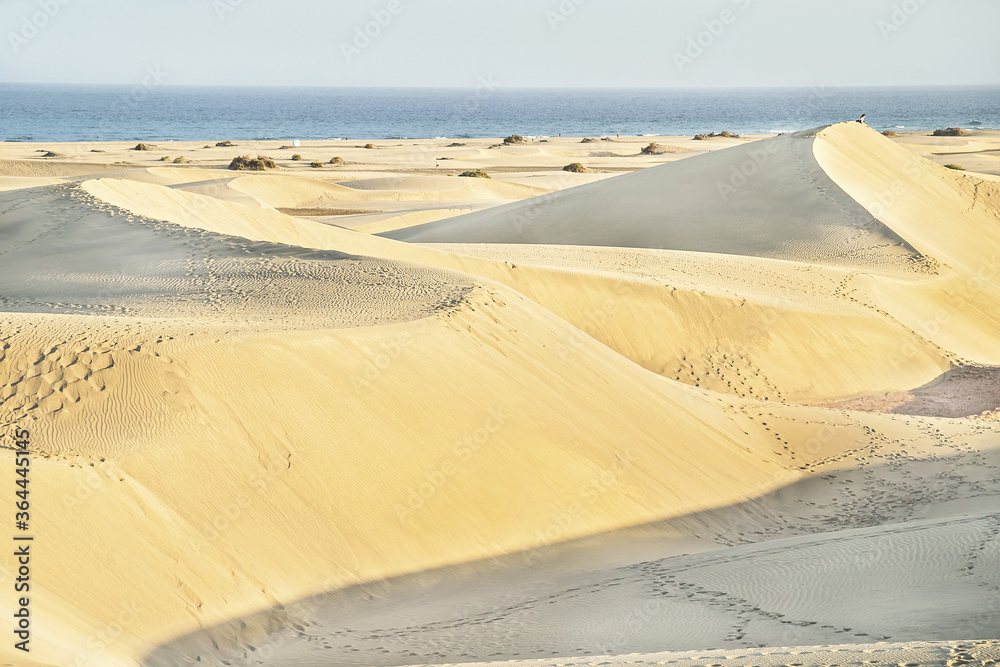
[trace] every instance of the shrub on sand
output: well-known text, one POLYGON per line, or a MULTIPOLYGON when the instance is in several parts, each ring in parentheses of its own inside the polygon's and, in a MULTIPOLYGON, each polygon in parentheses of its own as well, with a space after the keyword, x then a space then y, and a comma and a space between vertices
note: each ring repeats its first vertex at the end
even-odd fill
POLYGON ((965 168, 955 164, 951 163, 943 165, 946 167, 946 168, 959 171, 966 171, 966 169, 965 168))
POLYGON ((216 147, 232 147, 237 145, 232 142, 233 141, 225 140, 227 141, 222 141, 215 143, 216 147))
POLYGON ((712 138, 718 137, 727 138, 740 138, 740 135, 727 131, 723 131, 717 134, 715 131, 705 134, 699 134, 694 136, 694 140, 706 140, 712 138))
POLYGON ((156 150, 155 146, 148 144, 142 143, 138 143, 135 147, 130 150, 137 151, 147 151, 156 150))
POLYGON ((371 143, 367 143, 364 147, 366 149, 376 149, 376 147, 375 145, 371 143))
POLYGON ((309 164, 313 168, 320 168, 324 167, 324 163, 319 161, 314 161, 309 164))
POLYGON ((178 164, 184 163, 188 162, 187 158, 183 157, 184 156, 179 156, 173 160, 173 163, 178 164))
POLYGON ((339 157, 332 157, 329 161, 328 163, 332 165, 341 165, 345 164, 345 162, 342 157, 337 156, 339 157))
POLYGON ((240 170, 263 171, 267 169, 276 169, 277 165, 274 160, 268 157, 258 155, 258 157, 253 159, 248 156, 239 156, 233 159, 228 168, 232 170, 240 170))
POLYGON ((968 136, 972 134, 971 131, 960 128, 948 128, 944 129, 935 129, 932 136, 968 136))
POLYGON ((589 173, 592 171, 585 167, 579 162, 574 162, 563 167, 563 171, 575 173, 589 173))
POLYGON ((595 142, 595 139, 588 137, 584 137, 580 143, 591 143, 595 142))
POLYGON ((651 155, 658 154, 659 150, 659 146, 656 142, 652 142, 641 150, 641 153, 645 155, 651 155))
POLYGON ((461 177, 478 178, 483 178, 490 179, 491 177, 483 170, 478 169, 464 172, 458 175, 461 177))
POLYGON ((300 154, 294 154, 290 157, 292 161, 302 161, 303 159, 302 155, 300 154))
POLYGON ((169 156, 164 156, 158 159, 161 161, 162 161, 166 162, 171 160, 171 157, 169 156))
POLYGON ((891 138, 895 138, 900 136, 901 135, 897 132, 893 130, 885 130, 881 133, 885 136, 891 138))
POLYGON ((512 145, 521 144, 525 143, 525 139, 521 136, 516 134, 512 134, 504 139, 503 142, 506 145, 512 145))

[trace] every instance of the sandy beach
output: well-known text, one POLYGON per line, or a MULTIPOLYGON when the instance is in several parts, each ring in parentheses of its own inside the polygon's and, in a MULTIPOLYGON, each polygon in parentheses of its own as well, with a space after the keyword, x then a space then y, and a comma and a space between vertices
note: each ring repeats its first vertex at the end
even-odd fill
MULTIPOLYGON (((856 122, 775 136, 533 138, 507 145, 501 139, 257 142, 83 143, 0 143, 0 442, 12 467, 18 448, 30 458, 33 640, 30 656, 0 644, 0 665, 215 666, 515 665, 521 667, 654 666, 1000 665, 1000 131, 945 138, 907 131, 892 139, 856 122), (276 168, 258 172, 227 169, 240 155, 271 157, 276 168)), ((13 586, 20 564, 13 550, 0 559, 0 581, 13 586)), ((12 619, 17 599, 0 596, 0 613, 12 619)))

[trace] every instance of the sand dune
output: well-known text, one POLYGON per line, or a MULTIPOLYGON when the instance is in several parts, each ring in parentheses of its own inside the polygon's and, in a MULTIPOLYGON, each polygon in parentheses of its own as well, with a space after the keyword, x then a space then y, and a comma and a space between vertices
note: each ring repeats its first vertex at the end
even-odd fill
POLYGON ((422 177, 418 182, 401 177, 392 178, 353 180, 337 184, 292 177, 273 176, 277 181, 251 177, 243 177, 232 184, 235 189, 260 196, 261 201, 276 207, 313 206, 325 201, 421 201, 449 199, 517 199, 545 193, 543 189, 475 178, 422 177))
POLYGON ((387 234, 392 237, 419 242, 513 243, 655 248, 746 255, 819 263, 827 260, 842 265, 863 264, 867 266, 904 265, 919 259, 915 252, 833 182, 812 156, 816 133, 807 132, 770 139, 650 169, 535 200, 387 234))
POLYGON ((416 192, 421 199, 522 199, 547 194, 549 190, 538 187, 510 183, 504 180, 498 180, 466 177, 459 180, 445 176, 425 176, 418 178, 403 176, 396 176, 373 179, 358 179, 343 183, 348 187, 365 191, 391 191, 399 193, 416 192))
MULTIPOLYGON (((499 655, 524 661, 556 655, 592 656, 680 651, 703 645, 739 654, 758 646, 796 646, 795 655, 814 654, 810 661, 832 659, 833 650, 881 653, 891 650, 884 642, 971 641, 995 633, 995 593, 977 580, 995 580, 989 569, 998 566, 994 548, 987 558, 977 557, 970 572, 983 567, 979 576, 963 576, 971 552, 995 539, 996 518, 975 517, 952 520, 913 522, 720 549, 709 554, 679 555, 594 571, 550 572, 547 580, 531 576, 544 562, 517 576, 508 570, 477 574, 449 572, 382 582, 299 603, 286 610, 289 622, 304 629, 272 637, 267 647, 275 664, 311 664, 333 654, 344 665, 396 665, 445 661, 487 662, 499 655), (835 600, 816 595, 816 573, 844 583, 835 600), (415 623, 411 612, 417 600, 430 600, 415 623), (875 644, 876 651, 865 650, 849 644, 875 644), (930 596, 938 606, 929 610, 925 601, 930 596)), ((254 631, 265 619, 250 618, 241 632, 234 625, 211 634, 232 664, 247 664, 255 646, 254 631)), ((177 664, 180 655, 212 655, 211 644, 204 638, 201 647, 180 642, 151 659, 152 664, 177 664)), ((997 656, 1000 646, 993 646, 986 655, 997 656)))
POLYGON ((366 216, 358 221, 349 223, 345 220, 339 221, 345 225, 356 231, 368 234, 374 234, 422 224, 450 217, 467 213, 468 209, 434 209, 432 210, 421 210, 405 212, 397 214, 366 216))
POLYGON ((211 318, 218 321, 247 322, 273 319, 275 310, 289 308, 284 321, 320 319, 332 327, 364 326, 423 317, 433 312, 439 304, 452 302, 463 289, 445 287, 456 280, 445 272, 332 252, 255 242, 239 236, 224 237, 118 214, 75 186, 61 185, 0 196, 0 208, 12 200, 21 206, 4 214, 4 310, 11 313, 41 313, 176 318, 211 318), (53 211, 41 225, 36 215, 39 209, 53 211))
MULTIPOLYGON (((671 255, 639 258, 650 270, 628 271, 634 254, 616 249, 603 259, 589 257, 567 268, 555 262, 522 261, 521 256, 495 256, 486 262, 468 256, 411 246, 289 217, 268 209, 253 209, 156 186, 126 181, 90 181, 83 186, 104 200, 133 212, 200 229, 261 240, 391 258, 471 273, 512 286, 566 320, 650 370, 693 385, 761 399, 825 400, 857 396, 865 391, 900 391, 929 382, 949 368, 948 356, 893 321, 876 317, 853 301, 837 297, 837 289, 850 275, 838 268, 830 276, 796 273, 799 287, 783 287, 789 267, 760 259, 755 266, 733 266, 728 280, 716 287, 719 264, 710 262, 673 271, 678 257, 671 255), (753 290, 741 290, 740 279, 750 273, 773 276, 770 290, 759 283, 753 290), (704 317, 717 322, 711 330, 690 326, 691 320, 704 317), (844 361, 831 365, 830 350, 836 350, 844 361), (804 367, 817 369, 816 376, 798 372, 804 367), (610 261, 615 270, 600 270, 610 261), (857 363, 860 353, 869 363, 857 363), (803 296, 801 285, 810 284, 803 296), (905 346, 905 357, 897 353, 905 346)), ((572 338, 559 348, 565 358, 575 354, 572 338)))
POLYGON ((22 189, 60 183, 61 179, 54 177, 0 177, 0 192, 4 191, 22 189))
MULTIPOLYGON (((520 184, 390 173, 342 184, 289 175, 227 175, 209 169, 136 168, 89 180, 32 166, 22 187, 0 193, 0 424, 31 429, 38 550, 35 561, 36 664, 169 665, 393 665, 542 660, 536 664, 821 664, 949 659, 965 665, 995 659, 998 614, 1000 425, 990 421, 857 412, 796 404, 915 389, 954 367, 1000 365, 1000 298, 990 272, 1000 248, 997 186, 943 169, 855 123, 735 147, 552 193, 520 184), (386 234, 439 244, 410 244, 280 213, 276 208, 320 208, 327 202, 458 200, 533 198, 386 234), (762 158, 747 185, 721 198, 717 183, 756 155, 762 158)), ((566 147, 534 146, 504 151, 505 159, 543 160, 566 147)), ((26 664, 5 645, 0 660, 26 664)), ((9 580, 15 564, 6 556, 0 577, 9 580)), ((407 159, 385 146, 387 164, 407 159)))
POLYGON ((238 176, 232 172, 190 167, 152 167, 145 170, 149 174, 150 178, 131 176, 131 180, 139 180, 164 185, 174 186, 195 184, 201 182, 214 182, 218 181, 229 182, 238 176))
MULTIPOLYGON (((9 419, 30 424, 39 447, 35 455, 38 493, 74 515, 73 526, 63 526, 58 512, 38 519, 38 531, 61 536, 37 561, 46 583, 37 596, 42 607, 54 596, 110 624, 139 590, 144 611, 128 627, 141 642, 159 643, 188 630, 190 620, 204 625, 337 586, 526 548, 598 473, 633 457, 632 479, 559 535, 569 537, 616 527, 624 515, 634 523, 677 512, 731 501, 749 469, 762 472, 747 479, 755 493, 788 476, 769 451, 746 448, 738 425, 708 424, 713 401, 679 390, 664 396, 658 379, 589 342, 570 363, 547 351, 572 334, 568 326, 516 295, 478 290, 436 317, 393 328, 339 330, 332 319, 300 333, 269 327, 180 311, 188 324, 158 313, 160 320, 118 319, 111 337, 102 323, 78 316, 48 315, 45 339, 26 325, 35 315, 9 314, 5 384, 15 391, 3 404, 9 419), (452 478, 409 516, 410 495, 454 458, 452 478), (724 469, 686 468, 684 450, 715 458, 724 469), (107 535, 131 536, 110 552, 91 538, 98 523, 107 535), (581 400, 550 392, 550 383, 580 386, 581 400), (81 488, 96 473, 96 489, 82 500, 65 490, 81 488), (509 502, 507 488, 512 479, 526 491, 517 505, 509 502), (68 571, 57 566, 68 559, 104 566, 68 571), (445 356, 464 370, 461 383, 439 360, 445 356), (676 444, 664 450, 656 434, 670 428, 676 444), (350 529, 350 517, 361 511, 366 521, 350 529), (193 559, 180 573, 167 563, 193 559), (235 507, 219 529, 219 511, 235 507), (630 444, 621 450, 607 446, 620 439, 630 444), (648 420, 650 402, 661 408, 648 420)), ((40 652, 59 663, 70 653, 40 652)), ((245 298, 216 293, 222 304, 245 298)), ((271 312, 283 320, 286 305, 271 312)), ((263 276, 281 273, 274 265, 263 276)))
MULTIPOLYGON (((247 232, 240 213, 229 210, 227 217, 236 221, 232 232, 218 227, 221 216, 211 200, 186 200, 187 214, 175 216, 176 202, 143 208, 138 198, 122 191, 109 201, 144 214, 203 228, 288 243, 296 243, 417 262, 463 271, 508 284, 640 365, 672 379, 737 395, 774 400, 822 401, 910 389, 929 383, 956 364, 998 364, 1000 353, 993 333, 999 323, 991 294, 978 287, 976 275, 990 271, 991 235, 976 243, 980 259, 966 263, 978 273, 953 269, 947 255, 928 245, 899 255, 900 246, 876 247, 845 260, 843 267, 776 259, 673 251, 490 244, 437 246, 438 250, 455 250, 464 257, 339 233, 299 220, 293 225, 308 237, 275 235, 293 223, 281 219, 247 232), (691 327, 703 317, 715 322, 713 327, 691 327), (210 221, 198 211, 202 203, 213 212, 210 221), (961 322, 963 327, 941 326, 961 322)), ((966 207, 960 185, 967 179, 915 158, 879 135, 847 125, 842 127, 860 147, 862 141, 903 161, 893 167, 899 176, 914 168, 918 178, 939 179, 951 190, 938 209, 966 207)), ((605 201, 642 202, 648 174, 663 175, 670 165, 527 201, 522 207, 536 206, 537 223, 544 224, 548 202, 575 201, 589 191, 615 182, 625 194, 605 201)), ((818 189, 805 204, 799 194, 781 204, 804 220, 839 212, 818 189)), ((984 196, 982 209, 952 217, 971 235, 995 216, 991 196, 984 196)), ((877 221, 873 213, 853 202, 873 228, 909 238, 915 231, 894 221, 877 221)), ((474 224, 484 216, 500 215, 501 208, 451 218, 425 226, 474 224)), ((834 140, 826 133, 788 138, 792 145, 814 145, 818 153, 834 140)), ((779 152, 767 163, 775 172, 789 168, 789 156, 779 152)), ((694 166, 726 154, 715 153, 672 166, 694 166)), ((761 243, 775 245, 774 237, 757 230, 761 243)), ((142 196, 154 200, 162 194, 148 187, 142 196)), ((578 228, 607 228, 592 220, 578 228)), ((878 214, 879 201, 865 202, 878 214)), ((987 193, 993 185, 973 185, 987 193)), ((630 234, 615 226, 615 234, 630 234)))
MULTIPOLYGON (((335 591, 246 617, 181 639, 156 654, 166 664, 182 655, 213 659, 213 644, 224 647, 221 659, 247 665, 263 650, 275 664, 312 664, 331 654, 347 665, 393 665, 577 655, 595 656, 712 646, 737 656, 754 646, 797 646, 807 665, 837 660, 830 653, 853 650, 846 643, 973 639, 995 633, 998 549, 996 437, 958 420, 870 419, 871 441, 846 451, 840 438, 788 439, 809 444, 816 458, 805 465, 811 474, 793 485, 740 504, 486 562, 419 573, 335 591), (914 429, 942 432, 939 438, 913 438, 914 429), (264 627, 284 626, 262 642, 264 627)), ((800 407, 746 412, 780 434, 801 427, 805 414, 800 407)), ((622 469, 611 469, 606 484, 611 485, 622 469)), ((578 499, 584 509, 592 502, 588 493, 578 499)))
MULTIPOLYGON (((691 332, 678 332, 676 324, 678 304, 669 303, 672 319, 657 305, 658 315, 628 318, 634 300, 630 283, 638 279, 662 285, 660 301, 672 302, 677 295, 691 293, 701 301, 709 300, 712 310, 731 310, 733 302, 762 305, 768 313, 737 318, 752 331, 759 330, 761 317, 777 318, 776 312, 855 312, 869 324, 846 327, 873 326, 886 332, 868 340, 886 340, 886 345, 906 352, 889 356, 886 349, 877 349, 877 357, 890 358, 890 368, 876 366, 879 375, 890 379, 898 370, 907 375, 882 386, 867 386, 872 390, 902 390, 927 383, 954 363, 997 363, 998 351, 992 332, 997 324, 995 308, 968 308, 969 303, 992 302, 991 288, 978 286, 994 265, 997 245, 991 233, 979 237, 976 231, 996 217, 991 184, 934 167, 893 146, 891 142, 870 132, 850 140, 864 139, 882 151, 901 151, 894 167, 897 181, 872 195, 865 205, 880 214, 881 201, 872 197, 902 197, 891 188, 903 189, 905 182, 897 178, 912 169, 918 180, 939 181, 950 193, 936 204, 928 201, 920 210, 937 205, 941 215, 952 208, 964 207, 969 196, 961 187, 985 193, 979 206, 955 217, 957 227, 949 228, 954 238, 956 228, 967 230, 963 246, 952 244, 969 258, 951 257, 944 237, 924 242, 919 239, 922 232, 897 221, 871 223, 888 230, 892 228, 924 249, 922 254, 911 251, 900 264, 900 256, 870 258, 865 271, 837 268, 815 265, 771 263, 728 256, 707 258, 689 254, 660 256, 619 248, 572 258, 585 250, 559 250, 521 246, 462 246, 462 252, 490 258, 488 264, 350 237, 332 237, 313 226, 312 241, 274 236, 275 230, 291 224, 277 219, 265 235, 258 229, 256 238, 308 244, 324 248, 349 247, 351 252, 394 257, 401 260, 428 263, 478 274, 513 286, 645 367, 680 380, 686 357, 712 355, 711 341, 693 341, 691 332), (594 289, 597 282, 615 301, 611 309, 605 300, 584 296, 582 309, 580 295, 552 294, 552 268, 572 272, 577 292, 594 289), (663 340, 680 341, 684 347, 666 356, 653 352, 663 349, 663 340), (670 336, 658 336, 647 343, 643 328, 670 332, 670 336), (756 283, 747 289, 741 275, 757 275, 756 283), (731 265, 727 275, 719 275, 717 268, 721 260, 731 265), (775 287, 762 290, 760 280, 766 274, 775 287), (944 322, 963 322, 964 327, 941 327, 944 322), (975 244, 977 255, 960 249, 975 244), (592 275, 599 266, 603 276, 592 275), (938 357, 929 364, 927 355, 938 357), (803 280, 808 286, 803 295, 803 280)), ((859 395, 871 378, 811 392, 794 384, 794 380, 776 383, 788 387, 789 395, 811 400, 859 395)), ((830 348, 832 336, 826 323, 791 337, 808 347, 830 348)), ((435 224, 466 225, 484 215, 493 215, 497 209, 453 218, 435 224)), ((640 185, 625 183, 667 167, 613 180, 633 188, 628 201, 635 201, 640 185)), ((818 138, 800 137, 795 141, 813 141, 819 154, 834 141, 825 135, 818 138)), ((554 196, 570 200, 604 183, 565 191, 554 196)), ((771 376, 777 366, 788 367, 785 359, 771 363, 765 358, 758 363, 771 376)), ((807 219, 815 208, 830 208, 820 201, 811 208, 801 207, 799 215, 807 219)), ((197 212, 187 216, 192 226, 216 225, 198 220, 197 212)), ((141 212, 173 220, 167 209, 141 212)), ((710 380, 712 388, 725 391, 731 379, 721 383, 710 380)), ((127 197, 115 202, 135 210, 136 203, 127 197)), ((686 162, 692 164, 722 155, 718 153, 686 162)), ((847 126, 843 129, 857 135, 858 128, 847 126)), ((770 162, 776 169, 781 155, 770 162)), ((693 368, 695 378, 706 375, 693 368)), ((551 199, 542 196, 541 206, 551 199)), ((308 228, 300 221, 296 229, 308 228)))
POLYGON ((0 160, 0 177, 35 178, 72 177, 121 170, 115 166, 102 163, 89 163, 34 160, 0 160))

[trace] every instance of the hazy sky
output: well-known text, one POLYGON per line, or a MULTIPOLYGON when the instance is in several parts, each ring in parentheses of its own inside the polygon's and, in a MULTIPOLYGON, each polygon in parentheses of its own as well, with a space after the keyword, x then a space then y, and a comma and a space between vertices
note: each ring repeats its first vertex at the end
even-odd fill
POLYGON ((138 84, 152 75, 167 85, 476 86, 485 81, 504 87, 635 87, 1000 84, 1000 2, 993 0, 721 0, 690 2, 662 0, 163 0, 0 0, 0 82, 25 82, 138 84))

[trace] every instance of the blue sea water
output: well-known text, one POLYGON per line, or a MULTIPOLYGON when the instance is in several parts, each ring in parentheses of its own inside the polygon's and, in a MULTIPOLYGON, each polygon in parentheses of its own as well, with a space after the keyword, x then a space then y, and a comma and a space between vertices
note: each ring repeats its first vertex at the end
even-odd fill
POLYGON ((0 84, 0 141, 61 141, 257 139, 356 139, 500 137, 515 133, 527 136, 683 135, 726 130, 741 133, 772 133, 793 131, 856 118, 864 112, 875 129, 926 130, 947 127, 1000 129, 1000 87, 876 88, 676 90, 656 89, 577 90, 499 89, 486 85, 476 89, 242 88, 63 86, 0 84))

